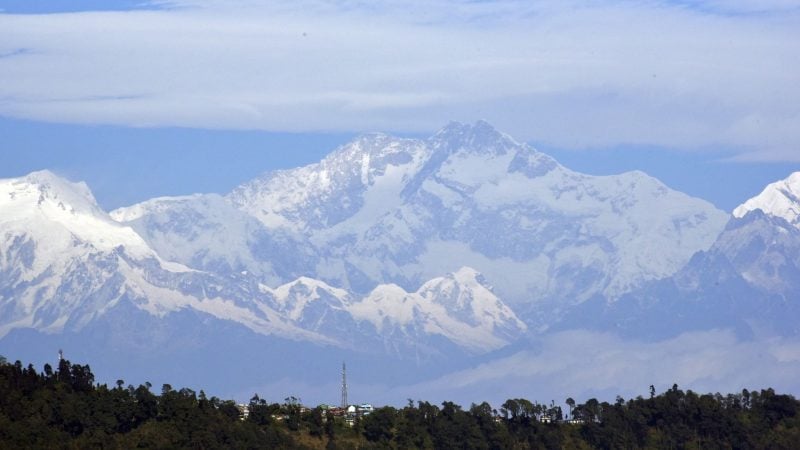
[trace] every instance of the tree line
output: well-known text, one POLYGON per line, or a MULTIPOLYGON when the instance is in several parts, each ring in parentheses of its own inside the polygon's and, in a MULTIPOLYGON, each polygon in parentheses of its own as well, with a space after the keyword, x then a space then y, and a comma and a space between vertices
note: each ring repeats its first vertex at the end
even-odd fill
POLYGON ((723 448, 760 449, 795 449, 800 441, 799 402, 793 397, 767 389, 729 394, 700 394, 675 387, 657 395, 652 386, 648 398, 618 399, 612 403, 590 399, 581 404, 567 398, 567 412, 553 402, 544 405, 521 398, 509 399, 496 409, 486 402, 465 408, 447 400, 440 405, 411 400, 403 407, 384 406, 348 425, 345 420, 320 407, 307 409, 291 396, 282 403, 271 403, 256 395, 250 400, 246 419, 234 401, 224 400, 185 388, 176 389, 165 383, 158 394, 148 382, 135 387, 119 380, 112 386, 96 383, 89 366, 61 360, 55 369, 46 364, 41 372, 20 362, 10 363, 0 356, 0 448, 149 448, 402 449, 428 448, 432 449, 627 448, 670 448, 701 449, 723 448))

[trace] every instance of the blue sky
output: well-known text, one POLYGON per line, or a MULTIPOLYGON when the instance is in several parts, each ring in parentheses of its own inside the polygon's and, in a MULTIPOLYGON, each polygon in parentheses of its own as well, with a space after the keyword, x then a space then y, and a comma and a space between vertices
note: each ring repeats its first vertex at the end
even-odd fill
POLYGON ((225 191, 263 171, 310 163, 359 133, 378 130, 409 136, 426 136, 451 120, 487 120, 498 128, 551 154, 568 167, 588 173, 605 174, 637 169, 653 174, 672 187, 709 200, 727 211, 771 182, 800 169, 800 30, 800 2, 791 0, 681 1, 465 1, 455 0, 407 1, 311 0, 260 2, 250 0, 78 1, 0 1, 0 177, 15 176, 46 167, 74 179, 87 180, 103 207, 112 208, 159 195, 225 191))
POLYGON ((346 133, 281 133, 254 131, 233 131, 178 128, 133 128, 117 126, 97 126, 43 123, 16 119, 0 119, 0 133, 6 141, 0 154, 0 177, 15 177, 37 170, 47 169, 72 180, 87 181, 100 205, 109 210, 159 196, 214 192, 226 193, 239 184, 266 171, 295 167, 318 161, 333 149, 354 136, 346 133))
POLYGON ((68 1, 58 0, 43 0, 39 1, 23 0, 1 0, 0 7, 5 13, 14 14, 39 14, 73 12, 92 11, 123 11, 135 9, 158 9, 156 5, 148 5, 147 2, 140 0, 72 0, 68 1))
MULTIPOLYGON (((70 179, 86 181, 103 207, 109 210, 158 196, 190 194, 200 192, 226 193, 239 184, 266 171, 296 167, 318 161, 333 149, 355 137, 356 133, 282 133, 259 131, 234 131, 180 128, 140 128, 42 123, 34 121, 0 118, 0 132, 5 142, 0 153, 0 177, 16 177, 36 170, 49 169, 70 179)), ((775 162, 746 163, 725 161, 727 154, 680 152, 660 148, 622 147, 600 151, 578 151, 544 147, 533 142, 537 148, 555 157, 566 166, 585 173, 604 175, 633 170, 642 170, 660 179, 671 187, 705 199, 728 211, 757 193, 768 183, 784 177, 800 167, 795 163, 775 162)))

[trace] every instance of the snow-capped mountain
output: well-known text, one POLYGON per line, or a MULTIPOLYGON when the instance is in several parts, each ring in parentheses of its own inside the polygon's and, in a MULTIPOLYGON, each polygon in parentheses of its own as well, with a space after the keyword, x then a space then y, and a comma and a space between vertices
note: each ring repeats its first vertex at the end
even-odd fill
POLYGON ((349 219, 350 225, 372 226, 386 210, 391 209, 392 204, 382 204, 383 200, 396 199, 408 178, 416 172, 429 155, 429 150, 421 141, 396 138, 382 134, 364 135, 353 142, 339 148, 319 163, 295 169, 272 172, 236 188, 228 197, 233 204, 255 217, 271 229, 283 227, 298 231, 323 229, 330 230, 349 219))
MULTIPOLYGON (((112 220, 100 210, 87 186, 82 183, 70 183, 46 171, 33 173, 23 178, 0 181, 0 240, 0 285, 1 313, 0 336, 13 327, 32 326, 59 332, 73 313, 81 307, 86 295, 90 299, 94 291, 102 291, 113 275, 102 268, 116 255, 118 246, 124 246, 130 256, 140 258, 152 258, 156 257, 141 237, 131 229, 112 220), (91 265, 97 270, 86 270, 91 265)), ((109 297, 92 310, 85 311, 89 318, 114 301, 109 297)), ((85 322, 87 317, 75 317, 80 322, 85 322)))
POLYGON ((481 275, 473 269, 465 267, 456 272, 430 280, 414 292, 408 292, 396 285, 390 284, 379 285, 363 298, 356 298, 346 290, 335 288, 321 281, 303 277, 273 289, 261 285, 262 291, 274 297, 280 311, 294 324, 305 329, 336 338, 343 345, 371 349, 378 348, 399 356, 410 352, 415 355, 437 353, 436 345, 430 340, 446 340, 471 354, 479 354, 501 348, 521 337, 528 327, 516 317, 513 311, 494 294, 481 275))
POLYGON ((67 330, 79 330, 122 302, 129 302, 157 317, 185 308, 191 308, 222 319, 235 320, 254 331, 266 334, 279 333, 295 338, 325 341, 325 337, 288 324, 275 313, 267 296, 260 298, 253 295, 255 282, 244 277, 232 280, 161 259, 134 230, 113 220, 98 207, 86 184, 68 182, 48 172, 37 172, 22 178, 0 181, 0 232, 3 236, 0 257, 0 335, 6 335, 11 329, 28 327, 55 333, 67 330))
POLYGON ((315 384, 314 370, 352 360, 382 383, 415 381, 497 358, 515 349, 529 351, 552 330, 596 328, 638 338, 673 336, 687 330, 734 329, 742 336, 767 335, 797 336, 800 332, 800 245, 798 173, 769 187, 728 216, 704 201, 673 191, 640 171, 605 177, 575 173, 543 154, 479 122, 473 125, 452 123, 428 139, 403 139, 381 134, 367 134, 339 148, 315 165, 264 174, 223 196, 214 194, 158 198, 106 214, 96 203, 88 187, 43 171, 0 182, 0 353, 25 351, 48 355, 61 346, 84 351, 111 373, 177 373, 177 381, 221 388, 255 386, 269 378, 298 372, 315 384))
MULTIPOLYGON (((452 123, 428 139, 402 139, 380 134, 367 134, 341 147, 319 163, 297 169, 270 172, 235 189, 225 198, 233 207, 258 220, 274 244, 261 247, 241 244, 228 247, 229 255, 220 259, 241 261, 237 269, 250 270, 246 261, 258 261, 251 271, 265 274, 268 261, 271 273, 284 283, 305 275, 365 296, 380 284, 393 283, 410 292, 428 280, 468 265, 485 274, 499 297, 519 311, 534 310, 547 303, 547 312, 599 295, 613 299, 651 280, 669 276, 682 267, 696 251, 708 248, 723 228, 727 215, 706 202, 672 190, 641 171, 612 176, 590 176, 571 171, 548 156, 501 133, 483 121, 472 125, 452 123)), ((113 216, 132 226, 163 254, 175 255, 178 262, 194 267, 193 260, 204 252, 206 238, 191 238, 177 231, 166 241, 147 213, 134 215, 138 219, 126 222, 130 210, 148 210, 137 205, 114 212, 113 216)), ((217 220, 205 218, 203 208, 174 212, 200 223, 217 220)), ((547 319, 540 313, 540 327, 547 319)))
MULTIPOLYGON (((198 196, 176 199, 158 199, 114 215, 119 219, 138 220, 147 212, 148 225, 167 241, 177 231, 207 247, 206 259, 191 254, 200 270, 164 260, 133 229, 114 220, 99 208, 84 183, 71 183, 48 172, 38 172, 22 178, 0 181, 0 230, 3 240, 0 249, 0 337, 14 329, 29 328, 54 333, 79 331, 94 321, 101 321, 106 313, 125 304, 147 313, 156 320, 185 309, 239 325, 258 334, 370 352, 382 351, 387 344, 395 349, 414 348, 416 353, 434 354, 440 351, 427 338, 432 335, 472 354, 495 349, 520 336, 526 326, 480 281, 480 275, 467 269, 427 284, 424 295, 401 292, 385 300, 398 303, 413 299, 414 318, 374 304, 372 295, 364 299, 305 276, 273 289, 264 284, 265 277, 230 270, 244 265, 246 254, 229 260, 221 248, 248 242, 260 230, 245 215, 217 196, 198 196), (384 333, 383 322, 397 324, 402 333, 384 333), (185 205, 203 209, 203 215, 174 214, 193 210, 185 205), (210 232, 222 234, 217 242, 208 239, 210 232), (479 319, 464 313, 465 308, 480 314, 479 319), (446 288, 435 289, 446 279, 451 281, 446 288), (210 271, 221 266, 221 274, 210 271)), ((188 252, 167 255, 187 258, 188 252)), ((375 292, 385 292, 386 286, 377 286, 375 292)))
POLYGON ((49 248, 45 255, 49 259, 41 260, 39 264, 46 264, 63 255, 64 246, 70 246, 75 239, 97 251, 108 251, 119 245, 123 245, 138 256, 153 256, 152 252, 142 238, 129 227, 122 226, 117 222, 109 218, 97 205, 91 192, 85 183, 72 183, 56 176, 48 171, 39 171, 18 179, 0 180, 0 207, 3 211, 2 224, 2 231, 6 238, 27 235, 35 236, 45 240, 41 243, 49 248))
POLYGON ((726 227, 709 250, 698 252, 685 267, 670 277, 650 283, 610 304, 600 299, 574 311, 563 326, 568 328, 580 323, 623 332, 638 337, 646 336, 659 337, 674 335, 688 330, 733 329, 743 336, 758 334, 794 336, 800 334, 800 231, 792 211, 800 211, 800 201, 791 194, 797 173, 786 180, 769 185, 763 193, 736 208, 726 227))
POLYGON ((372 323, 380 334, 393 337, 397 342, 414 341, 413 336, 439 335, 474 353, 482 353, 501 348, 519 338, 527 328, 509 307, 497 298, 480 274, 473 269, 465 267, 454 273, 431 280, 423 285, 415 292, 409 293, 396 285, 379 285, 365 299, 349 308, 354 318, 372 323))
POLYGON ((732 219, 711 249, 725 256, 740 275, 751 285, 762 291, 782 296, 787 300, 800 297, 794 294, 800 294, 800 172, 795 172, 784 180, 768 185, 761 194, 748 200, 734 210, 732 219))
POLYGON ((272 286, 294 278, 292 274, 298 272, 297 264, 286 260, 277 266, 273 265, 274 254, 294 254, 299 261, 304 261, 302 244, 295 239, 282 237, 282 232, 269 232, 253 217, 239 210, 218 194, 197 194, 192 196, 155 198, 128 208, 118 209, 110 213, 112 218, 134 228, 145 236, 149 245, 165 259, 182 262, 196 269, 221 274, 248 272, 261 278, 272 286))
POLYGON ((760 194, 746 201, 746 202, 734 209, 733 216, 739 218, 743 217, 749 212, 755 210, 760 210, 769 215, 782 218, 796 227, 800 227, 800 172, 795 172, 785 179, 768 185, 760 194))
POLYGON ((503 298, 515 305, 543 300, 580 301, 598 292, 614 297, 646 280, 666 276, 680 268, 695 251, 708 247, 724 225, 725 215, 705 202, 675 192, 640 172, 611 177, 592 177, 567 170, 548 157, 500 133, 482 121, 474 125, 451 124, 426 141, 396 139, 381 135, 364 137, 345 146, 318 165, 264 176, 234 191, 228 198, 246 211, 271 211, 264 225, 296 229, 319 250, 316 266, 308 269, 321 278, 363 292, 386 280, 410 288, 436 275, 466 265, 478 269, 489 278, 503 298), (301 186, 290 185, 286 179, 323 180, 301 186), (294 211, 313 211, 312 218, 299 217, 294 211))

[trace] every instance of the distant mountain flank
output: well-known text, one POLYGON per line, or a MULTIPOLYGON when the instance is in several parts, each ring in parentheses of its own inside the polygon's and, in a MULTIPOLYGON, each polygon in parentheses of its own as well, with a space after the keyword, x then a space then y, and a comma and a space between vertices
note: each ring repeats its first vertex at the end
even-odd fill
MULTIPOLYGON (((525 326, 482 282, 481 275, 467 267, 451 275, 429 281, 415 293, 408 293, 395 286, 379 285, 368 295, 361 298, 316 280, 303 277, 272 289, 248 273, 215 273, 164 260, 131 228, 113 220, 98 207, 85 184, 68 182, 46 171, 0 183, 3 246, 0 252, 0 294, 0 336, 14 329, 29 327, 52 333, 80 330, 122 303, 129 303, 157 318, 187 308, 221 319, 236 322, 257 333, 351 348, 358 342, 360 351, 370 351, 396 339, 395 348, 423 346, 427 335, 441 336, 469 352, 483 352, 504 346, 525 331, 525 326)), ((213 204, 207 210, 224 215, 228 211, 213 204)), ((437 352, 432 346, 424 352, 437 352)))
POLYGON ((733 217, 742 218, 749 212, 755 210, 760 210, 766 214, 784 219, 789 223, 800 228, 800 172, 796 172, 785 179, 768 185, 760 194, 747 201, 733 210, 733 217))
POLYGON ((405 139, 377 133, 364 135, 342 146, 314 165, 271 172, 246 182, 229 193, 156 198, 108 213, 99 208, 88 186, 43 171, 0 181, 0 347, 31 351, 70 342, 121 365, 120 354, 149 361, 180 360, 185 369, 206 364, 200 346, 213 347, 216 357, 235 365, 246 360, 252 370, 274 370, 256 357, 264 353, 304 368, 298 361, 358 358, 378 372, 391 369, 399 377, 417 377, 492 359, 507 349, 524 349, 535 337, 554 330, 592 328, 640 339, 656 339, 691 330, 734 329, 741 335, 798 335, 800 284, 800 172, 772 185, 728 215, 705 201, 677 192, 640 171, 611 176, 591 176, 568 170, 552 158, 492 128, 486 121, 473 124, 451 123, 427 139, 405 139))
POLYGON ((800 210, 800 200, 792 194, 797 191, 800 171, 785 180, 771 184, 760 194, 737 207, 725 228, 710 249, 696 253, 686 266, 670 277, 651 282, 610 304, 602 298, 575 310, 562 326, 567 328, 589 324, 594 328, 610 329, 635 337, 661 338, 692 330, 733 329, 743 338, 762 337, 777 335, 800 336, 800 230, 795 212, 800 210))
POLYGON ((524 312, 539 304, 562 305, 578 303, 599 294, 613 299, 647 281, 671 275, 683 266, 696 251, 708 248, 723 227, 728 215, 706 202, 672 190, 640 171, 598 178, 568 170, 548 156, 514 140, 482 121, 472 125, 451 123, 428 139, 404 139, 381 134, 368 134, 340 147, 319 163, 300 168, 271 172, 241 185, 223 199, 215 196, 154 200, 112 212, 112 216, 135 229, 155 250, 193 268, 253 272, 278 285, 304 275, 363 295, 387 281, 412 291, 431 278, 469 266, 484 274, 502 299, 524 312))

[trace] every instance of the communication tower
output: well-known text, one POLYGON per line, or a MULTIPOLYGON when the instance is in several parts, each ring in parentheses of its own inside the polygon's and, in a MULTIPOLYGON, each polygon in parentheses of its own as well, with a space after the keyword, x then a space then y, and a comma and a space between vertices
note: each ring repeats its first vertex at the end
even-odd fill
POLYGON ((342 375, 341 398, 341 407, 345 410, 348 406, 348 396, 347 392, 346 371, 346 367, 343 361, 342 368, 342 375))

